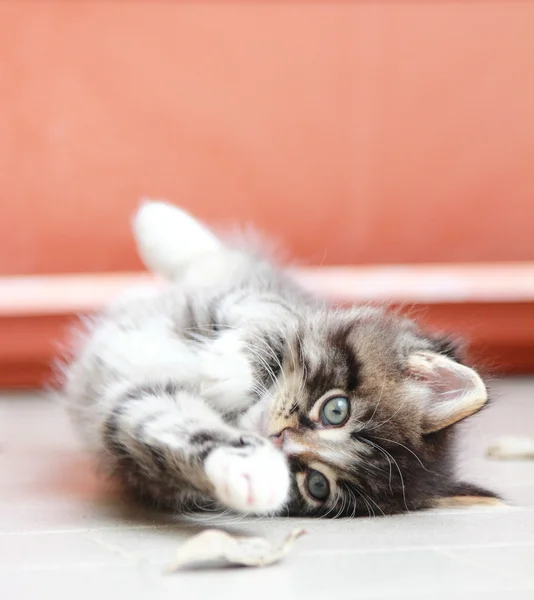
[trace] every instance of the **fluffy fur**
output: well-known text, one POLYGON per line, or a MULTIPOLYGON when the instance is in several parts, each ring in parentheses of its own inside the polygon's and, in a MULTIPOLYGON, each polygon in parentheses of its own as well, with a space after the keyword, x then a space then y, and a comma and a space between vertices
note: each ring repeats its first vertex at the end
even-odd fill
POLYGON ((63 393, 71 414, 93 450, 113 476, 138 498, 174 510, 215 507, 253 513, 347 516, 400 512, 433 506, 453 497, 488 499, 493 494, 456 480, 454 472, 454 429, 457 422, 479 410, 487 400, 486 388, 477 373, 459 362, 452 344, 427 336, 411 321, 372 307, 334 308, 307 294, 271 262, 248 251, 229 246, 185 212, 162 202, 145 202, 136 216, 133 228, 141 256, 148 267, 171 281, 164 289, 130 293, 90 324, 65 373, 63 393), (325 420, 325 404, 338 398, 349 407, 345 422, 333 425, 325 420))

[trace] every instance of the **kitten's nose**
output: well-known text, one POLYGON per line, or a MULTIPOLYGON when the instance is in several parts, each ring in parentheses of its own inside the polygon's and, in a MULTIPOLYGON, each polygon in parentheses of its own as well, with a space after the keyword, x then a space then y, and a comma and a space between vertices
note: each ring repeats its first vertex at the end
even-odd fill
POLYGON ((284 441, 285 433, 287 429, 284 429, 278 433, 270 436, 269 437, 273 444, 279 448, 282 448, 284 441))

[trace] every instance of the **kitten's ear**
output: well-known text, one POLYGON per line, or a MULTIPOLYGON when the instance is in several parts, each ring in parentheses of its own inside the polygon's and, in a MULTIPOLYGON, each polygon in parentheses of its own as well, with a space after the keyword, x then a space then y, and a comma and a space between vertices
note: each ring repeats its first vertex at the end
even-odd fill
POLYGON ((451 508, 481 506, 505 506, 501 498, 492 492, 476 485, 460 482, 456 482, 448 492, 448 495, 436 499, 432 502, 432 506, 438 508, 451 508))
POLYGON ((429 396, 424 407, 423 426, 423 433, 428 434, 442 429, 473 414, 482 408, 487 401, 488 397, 486 387, 479 375, 472 369, 463 365, 448 357, 431 352, 418 352, 411 355, 408 360, 408 370, 410 375, 425 383, 429 389, 429 396))

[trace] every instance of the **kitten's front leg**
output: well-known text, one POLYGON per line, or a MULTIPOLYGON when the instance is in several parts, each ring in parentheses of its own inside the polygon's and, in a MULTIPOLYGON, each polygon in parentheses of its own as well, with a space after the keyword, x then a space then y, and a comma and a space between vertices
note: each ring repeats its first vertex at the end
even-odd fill
POLYGON ((103 443, 113 470, 126 486, 155 503, 179 508, 199 498, 210 499, 223 507, 254 514, 280 511, 287 500, 290 482, 289 470, 284 455, 266 439, 243 432, 226 424, 218 414, 201 398, 171 383, 132 387, 114 398, 101 430, 103 443))
POLYGON ((241 447, 223 445, 213 449, 205 460, 204 467, 206 475, 213 486, 215 496, 224 506, 243 512, 259 514, 277 511, 282 508, 287 500, 290 481, 289 470, 283 455, 266 440, 255 436, 245 435, 241 437, 244 443, 241 447))

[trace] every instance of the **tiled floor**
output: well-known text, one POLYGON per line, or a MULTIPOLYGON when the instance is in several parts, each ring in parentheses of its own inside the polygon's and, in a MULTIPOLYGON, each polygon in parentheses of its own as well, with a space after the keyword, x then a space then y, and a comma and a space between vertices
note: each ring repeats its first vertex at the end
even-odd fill
POLYGON ((304 526, 308 531, 283 563, 266 569, 235 569, 181 572, 170 576, 161 573, 184 538, 201 529, 197 523, 173 521, 126 505, 95 476, 84 452, 80 449, 60 408, 37 396, 0 396, 0 597, 4 600, 32 598, 125 599, 253 599, 386 598, 534 599, 534 462, 494 462, 483 459, 484 448, 500 434, 534 433, 534 379, 517 379, 494 382, 495 405, 465 428, 462 471, 472 479, 497 489, 511 501, 508 508, 449 510, 350 521, 230 520, 210 520, 210 525, 223 525, 230 531, 280 538, 295 526, 304 526))

